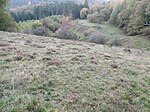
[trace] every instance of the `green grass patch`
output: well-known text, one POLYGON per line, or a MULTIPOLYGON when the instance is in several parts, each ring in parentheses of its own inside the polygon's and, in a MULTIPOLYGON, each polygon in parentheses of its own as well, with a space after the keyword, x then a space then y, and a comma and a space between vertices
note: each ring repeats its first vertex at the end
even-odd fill
POLYGON ((85 30, 85 34, 89 34, 93 32, 99 32, 103 34, 108 38, 110 38, 110 42, 107 42, 111 44, 111 42, 115 39, 121 39, 122 41, 123 46, 128 47, 140 49, 140 48, 144 48, 145 49, 146 47, 146 50, 149 50, 150 46, 150 40, 141 36, 129 36, 125 34, 122 30, 112 25, 111 25, 107 22, 102 22, 101 24, 95 23, 91 23, 87 20, 78 20, 78 22, 79 24, 90 28, 87 30, 85 30))

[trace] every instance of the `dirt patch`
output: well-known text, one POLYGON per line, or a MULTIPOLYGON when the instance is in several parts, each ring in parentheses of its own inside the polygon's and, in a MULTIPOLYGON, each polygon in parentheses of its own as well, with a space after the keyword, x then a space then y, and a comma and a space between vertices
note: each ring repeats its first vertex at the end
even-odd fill
POLYGON ((48 65, 57 65, 57 66, 62 64, 62 62, 58 60, 50 60, 49 62, 48 60, 48 65))

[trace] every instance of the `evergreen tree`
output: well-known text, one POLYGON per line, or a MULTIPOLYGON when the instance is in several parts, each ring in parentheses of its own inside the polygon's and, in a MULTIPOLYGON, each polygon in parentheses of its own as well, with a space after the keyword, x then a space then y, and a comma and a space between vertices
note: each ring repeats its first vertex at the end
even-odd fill
POLYGON ((88 1, 89 0, 85 0, 84 7, 85 8, 89 8, 88 1))
POLYGON ((18 11, 11 12, 12 17, 18 22, 21 21, 25 21, 33 19, 39 19, 50 16, 55 15, 59 15, 72 16, 74 19, 79 18, 80 18, 80 10, 85 6, 81 4, 79 5, 74 2, 70 1, 66 1, 68 2, 60 2, 48 3, 44 5, 42 5, 34 6, 29 9, 28 8, 30 7, 27 7, 27 9, 17 12, 18 11))
POLYGON ((6 0, 0 0, 0 30, 3 31, 13 31, 17 29, 15 23, 11 17, 6 11, 5 9, 7 5, 8 1, 6 0))

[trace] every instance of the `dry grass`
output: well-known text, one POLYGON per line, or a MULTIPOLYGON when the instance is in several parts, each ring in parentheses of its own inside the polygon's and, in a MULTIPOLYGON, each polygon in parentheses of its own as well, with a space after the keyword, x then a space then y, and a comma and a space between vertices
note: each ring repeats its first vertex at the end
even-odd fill
POLYGON ((49 37, 40 37, 22 34, 0 32, 0 111, 3 112, 69 112, 121 112, 129 111, 132 112, 146 112, 150 111, 150 63, 150 51, 145 51, 130 49, 131 52, 125 52, 123 48, 111 47, 87 43, 68 40, 62 40, 49 37))

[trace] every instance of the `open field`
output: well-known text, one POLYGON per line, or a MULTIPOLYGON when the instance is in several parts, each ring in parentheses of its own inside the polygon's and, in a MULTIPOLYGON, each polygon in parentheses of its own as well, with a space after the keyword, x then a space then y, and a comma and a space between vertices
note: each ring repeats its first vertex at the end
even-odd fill
POLYGON ((149 112, 150 110, 150 52, 146 50, 133 49, 129 49, 99 45, 91 43, 81 42, 70 40, 63 40, 50 37, 44 37, 13 33, 0 32, 0 112, 149 112))
MULTIPOLYGON (((76 20, 71 22, 75 24, 68 30, 71 30, 67 33, 65 34, 69 34, 70 31, 70 36, 66 38, 68 38, 73 39, 81 41, 88 41, 88 39, 92 34, 96 34, 97 32, 105 36, 107 41, 105 44, 111 46, 114 40, 118 40, 121 47, 122 46, 128 48, 132 48, 141 49, 150 50, 150 39, 146 38, 147 37, 137 36, 129 36, 126 34, 120 29, 116 27, 111 25, 107 22, 102 22, 101 24, 93 23, 92 23, 87 20, 76 20)), ((33 34, 37 35, 44 31, 44 33, 41 33, 44 37, 45 35, 51 37, 51 36, 55 36, 57 35, 56 31, 52 31, 51 30, 56 28, 57 30, 57 25, 59 26, 57 22, 53 20, 55 19, 58 18, 56 17, 61 18, 61 16, 52 16, 54 17, 49 17, 42 19, 47 19, 53 23, 50 29, 45 29, 39 28, 41 29, 37 30, 38 31, 32 29, 33 26, 36 26, 36 24, 40 26, 42 20, 32 20, 22 22, 18 23, 18 26, 20 30, 20 32, 23 32, 29 34, 33 34), (36 33, 34 32, 36 31, 36 33)), ((66 31, 68 31, 67 28, 66 31)), ((115 46, 114 44, 113 46, 115 46)))
POLYGON ((149 50, 150 48, 150 39, 145 38, 141 36, 127 36, 127 34, 126 34, 120 29, 116 27, 111 25, 107 22, 102 22, 102 23, 98 25, 97 23, 91 23, 87 20, 78 20, 78 22, 80 25, 92 28, 100 28, 97 30, 93 30, 93 32, 96 31, 100 32, 106 36, 107 37, 113 40, 114 39, 121 39, 123 41, 123 45, 124 47, 135 48, 139 49, 141 48, 145 48, 149 50))

